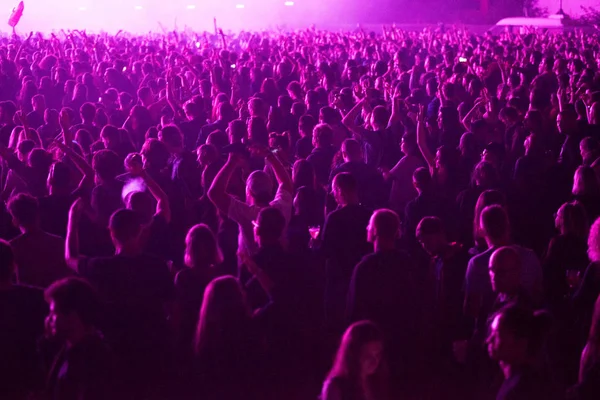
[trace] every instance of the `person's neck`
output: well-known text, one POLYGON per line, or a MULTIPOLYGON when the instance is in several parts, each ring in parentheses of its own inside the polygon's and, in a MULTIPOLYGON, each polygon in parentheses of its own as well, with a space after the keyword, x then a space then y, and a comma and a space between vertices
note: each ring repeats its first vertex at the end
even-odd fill
POLYGON ((486 242, 488 246, 488 248, 496 248, 510 245, 510 239, 507 237, 499 239, 491 239, 486 237, 486 242))
POLYGON ((394 250, 396 246, 395 245, 395 241, 392 239, 375 238, 377 239, 374 242, 374 248, 375 252, 387 251, 394 250))
POLYGON ((447 258, 451 253, 452 251, 452 247, 450 243, 448 241, 441 246, 439 253, 438 251, 438 256, 442 258, 443 259, 447 258))

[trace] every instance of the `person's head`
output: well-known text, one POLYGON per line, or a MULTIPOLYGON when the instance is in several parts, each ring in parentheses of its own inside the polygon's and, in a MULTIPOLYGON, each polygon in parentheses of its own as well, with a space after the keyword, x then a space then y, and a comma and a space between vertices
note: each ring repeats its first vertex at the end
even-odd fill
POLYGON ((187 119, 191 121, 201 117, 203 109, 202 111, 201 104, 203 103, 198 103, 190 101, 185 104, 184 109, 187 119))
POLYGON ((106 125, 101 129, 100 137, 104 145, 105 149, 113 150, 118 146, 121 141, 120 133, 118 128, 112 125, 106 125))
POLYGON ((45 111, 46 107, 45 97, 42 95, 38 94, 32 97, 32 106, 33 110, 39 113, 43 113, 45 111))
POLYGON ((333 130, 329 125, 325 124, 319 124, 314 127, 313 134, 313 140, 312 140, 314 148, 325 148, 331 146, 333 141, 333 134, 334 136, 333 130))
POLYGON ((127 208, 134 211, 138 214, 139 220, 142 225, 147 226, 151 223, 153 216, 155 212, 155 205, 154 200, 150 194, 146 192, 137 190, 133 190, 126 195, 124 199, 124 202, 127 208))
POLYGON ((345 378, 357 383, 366 378, 370 378, 377 374, 383 373, 384 366, 383 361, 384 342, 382 333, 376 325, 369 321, 361 321, 353 324, 347 329, 343 336, 335 358, 334 364, 328 376, 328 380, 339 378, 345 378))
POLYGON ((342 143, 342 147, 341 149, 343 158, 345 162, 363 162, 363 157, 362 146, 357 140, 353 139, 347 139, 342 143))
POLYGON ((266 123, 264 118, 259 117, 251 117, 248 124, 248 136, 250 140, 254 143, 261 145, 268 145, 268 131, 266 123))
POLYGON ((192 227, 188 232, 185 241, 186 246, 185 253, 185 265, 190 268, 197 267, 202 267, 217 266, 222 263, 223 258, 215 236, 208 226, 204 224, 199 224, 192 227))
POLYGON ((224 346, 237 345, 230 340, 241 339, 235 335, 245 334, 244 329, 250 318, 250 309, 247 303, 242 287, 237 279, 231 276, 224 276, 215 279, 208 285, 205 291, 199 316, 194 341, 194 350, 197 355, 209 349, 214 350, 225 350, 224 346))
POLYGON ((507 126, 512 126, 518 122, 519 120, 519 113, 517 109, 513 107, 507 106, 500 111, 499 115, 499 119, 507 126))
POLYGON ((294 184, 294 188, 297 189, 301 187, 305 187, 309 188, 314 189, 316 184, 315 177, 315 172, 312 164, 306 160, 300 159, 295 162, 292 169, 292 179, 294 184))
POLYGON ((307 114, 306 115, 302 115, 299 120, 299 124, 298 126, 299 132, 302 137, 312 137, 313 133, 313 131, 316 125, 316 121, 315 120, 311 115, 307 114))
POLYGON ((563 235, 572 235, 586 240, 588 234, 589 228, 585 209, 581 203, 575 202, 569 202, 563 204, 558 210, 555 215, 555 225, 558 231, 563 235))
POLYGON ((596 175, 594 171, 591 167, 587 166, 580 166, 576 171, 574 177, 574 181, 573 185, 572 194, 576 196, 595 196, 600 195, 600 184, 596 175))
POLYGON ((327 106, 322 108, 319 113, 319 123, 322 123, 332 125, 338 125, 341 121, 341 116, 339 111, 331 107, 327 106))
POLYGON ((559 112, 557 116, 557 125, 559 132, 568 135, 574 133, 577 129, 577 114, 574 108, 568 108, 559 112))
POLYGON ((169 161, 170 155, 168 147, 162 142, 160 140, 151 138, 145 141, 141 149, 140 153, 144 164, 144 168, 156 170, 161 170, 167 167, 169 161))
POLYGON ((126 247, 133 248, 138 248, 140 237, 142 230, 142 223, 139 213, 133 210, 127 209, 121 209, 114 212, 110 218, 109 227, 110 232, 113 243, 118 250, 126 247))
POLYGON ((49 314, 47 318, 47 322, 52 335, 68 342, 72 342, 81 339, 87 332, 95 327, 100 310, 100 302, 96 292, 88 282, 79 278, 66 278, 55 282, 46 289, 44 294, 45 298, 49 305, 49 314))
POLYGON ((240 143, 248 137, 248 131, 246 123, 239 119, 237 119, 230 122, 228 127, 229 143, 240 143))
POLYGON ((11 246, 7 241, 0 239, 0 284, 6 285, 11 283, 14 275, 15 269, 15 261, 14 254, 13 250, 11 246))
POLYGON ((153 102, 154 98, 151 87, 144 86, 139 89, 137 93, 139 99, 142 105, 146 106, 150 106, 153 102))
POLYGON ((254 97, 249 100, 248 105, 248 110, 251 117, 256 117, 260 118, 267 119, 268 115, 269 108, 267 104, 260 98, 254 97))
POLYGON ((422 167, 416 169, 413 174, 413 184, 419 193, 429 191, 432 186, 432 178, 430 173, 428 169, 422 167))
POLYGON ((47 108, 44 113, 44 123, 51 126, 56 127, 58 127, 59 123, 59 112, 56 110, 47 108))
POLYGON ((591 137, 587 137, 582 139, 580 143, 580 153, 583 160, 583 165, 589 165, 599 156, 600 152, 600 144, 597 139, 591 137))
POLYGON ((10 101, 3 101, 5 102, 0 102, 0 122, 9 124, 12 123, 14 115, 16 114, 17 110, 17 108, 14 102, 10 101))
POLYGON ((266 205, 273 199, 273 183, 268 174, 261 170, 251 172, 246 181, 246 197, 249 202, 256 205, 266 205))
POLYGON ((367 229, 368 242, 375 243, 377 242, 393 246, 400 234, 400 218, 394 211, 387 209, 379 209, 372 214, 367 229))
POLYGON ((8 204, 7 208, 13 220, 14 225, 22 230, 33 230, 39 228, 40 220, 39 204, 37 199, 27 194, 21 193, 11 199, 8 204))
POLYGON ((477 164, 473 172, 472 177, 472 183, 474 186, 486 189, 492 188, 496 186, 499 180, 497 172, 493 165, 490 162, 482 161, 477 164))
POLYGON ((387 109, 383 106, 376 106, 373 110, 371 116, 371 127, 375 130, 382 130, 386 128, 388 124, 389 118, 389 113, 387 109))
POLYGON ((441 219, 437 217, 424 217, 419 223, 416 230, 416 237, 423 248, 428 254, 435 257, 440 255, 448 244, 448 241, 443 223, 441 219))
POLYGON ((261 247, 272 244, 279 243, 282 237, 286 224, 285 218, 279 209, 272 207, 266 207, 261 209, 256 220, 254 223, 254 235, 256 241, 261 247))
POLYGON ((509 219, 505 209, 498 205, 494 205, 484 208, 480 217, 480 227, 483 234, 490 247, 508 244, 510 235, 510 228, 509 219))
POLYGON ((417 143, 416 134, 412 132, 407 132, 402 136, 401 143, 401 150, 404 155, 418 156, 419 150, 417 143))
POLYGON ((465 132, 461 137, 459 144, 459 150, 462 157, 469 159, 475 158, 479 156, 478 148, 478 144, 476 136, 471 132, 465 132))
POLYGON ((80 115, 84 123, 90 124, 93 123, 96 113, 96 108, 94 104, 90 103, 84 103, 80 108, 80 115))
POLYGON ((543 347, 546 332, 549 330, 551 323, 549 316, 542 312, 534 312, 526 308, 515 305, 511 305, 499 311, 493 318, 490 327, 490 333, 486 341, 490 357, 495 360, 509 366, 523 366, 535 360, 543 347))
POLYGON ((160 130, 158 134, 158 139, 165 144, 171 153, 175 153, 179 151, 183 148, 183 135, 179 128, 175 125, 167 125, 160 130))
POLYGON ((492 287, 495 293, 512 294, 517 292, 521 284, 521 274, 522 264, 521 259, 518 253, 513 247, 506 246, 495 250, 490 259, 489 264, 489 274, 492 287))
POLYGON ((345 206, 349 204, 358 204, 358 184, 356 178, 351 174, 346 172, 342 172, 337 174, 333 179, 332 188, 333 195, 337 204, 340 206, 345 206))
POLYGON ((487 162, 494 166, 497 170, 501 167, 504 160, 505 154, 505 149, 503 145, 498 143, 490 143, 484 147, 482 154, 482 160, 487 162))
POLYGON ((95 153, 92 160, 92 167, 95 172, 95 180, 97 184, 113 181, 122 170, 122 162, 118 155, 113 151, 104 149, 95 153))

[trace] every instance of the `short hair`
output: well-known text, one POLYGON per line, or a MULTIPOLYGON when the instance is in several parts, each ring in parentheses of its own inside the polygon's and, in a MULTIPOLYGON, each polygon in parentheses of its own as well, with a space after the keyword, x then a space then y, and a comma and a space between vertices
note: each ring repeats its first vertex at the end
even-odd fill
POLYGON ((247 126, 245 122, 239 119, 238 119, 231 121, 229 124, 229 131, 231 135, 234 139, 239 140, 246 138, 247 138, 248 134, 248 131, 247 126))
POLYGON ((14 263, 15 263, 13 250, 11 246, 7 241, 0 239, 0 282, 6 282, 11 280, 13 276, 14 272, 14 263))
POLYGON ((302 115, 299 119, 299 124, 298 126, 300 131, 312 134, 314 129, 316 125, 316 121, 312 115, 306 114, 307 115, 302 115))
POLYGON ((486 236, 492 239, 501 239, 509 233, 510 226, 508 216, 506 210, 502 207, 498 205, 492 205, 485 208, 484 209, 481 214, 480 223, 482 229, 486 236))
POLYGON ((45 298, 48 303, 53 302, 57 311, 61 313, 69 313, 73 312, 78 315, 84 325, 92 326, 96 323, 100 307, 100 302, 97 294, 93 287, 84 279, 79 278, 69 277, 55 282, 45 290, 45 298))
POLYGON ((419 223, 416 230, 416 236, 419 237, 422 235, 428 235, 441 234, 445 233, 443 221, 438 217, 432 216, 424 217, 419 223))
POLYGON ((111 125, 107 125, 102 128, 100 136, 102 138, 110 139, 108 140, 120 141, 120 135, 119 130, 120 129, 115 126, 111 125))
POLYGON ((395 239, 399 235, 400 229, 400 219, 397 213, 391 210, 387 209, 379 209, 374 212, 371 218, 372 224, 375 228, 378 237, 386 239, 395 239))
POLYGON ((258 224, 259 236, 274 239, 279 239, 282 237, 286 224, 285 217, 279 209, 272 207, 265 207, 259 212, 257 220, 258 224))
POLYGON ((160 140, 165 143, 174 147, 179 147, 183 146, 183 136, 179 128, 175 125, 168 125, 164 127, 160 132, 162 139, 160 140))
POLYGON ((320 118, 322 119, 323 123, 332 124, 336 124, 340 122, 341 120, 341 116, 338 110, 335 109, 331 107, 328 106, 326 107, 321 108, 320 113, 320 118))
POLYGON ((356 178, 351 174, 347 172, 341 172, 335 176, 333 181, 333 185, 339 188, 342 192, 347 193, 356 193, 358 188, 358 184, 356 178))
POLYGON ((362 154, 362 147, 360 143, 356 140, 354 139, 345 139, 343 143, 342 144, 342 148, 343 152, 347 154, 349 158, 357 158, 361 156, 362 154))
POLYGON ((427 188, 427 187, 431 185, 432 181, 432 178, 430 172, 427 168, 421 167, 415 170, 413 174, 413 180, 417 187, 421 189, 427 188))
POLYGON ((135 211, 127 209, 121 209, 114 212, 110 218, 109 224, 109 228, 113 236, 119 243, 123 243, 138 237, 141 231, 141 222, 140 215, 135 211))
POLYGON ((120 158, 115 152, 111 150, 104 149, 95 153, 92 160, 92 167, 98 176, 104 180, 110 180, 115 179, 117 175, 121 172, 122 167, 122 163, 120 158))
POLYGON ((35 224, 39 221, 39 204, 37 199, 29 194, 21 193, 11 199, 8 204, 8 209, 11 215, 19 225, 28 226, 35 224))
POLYGON ((314 127, 313 134, 314 140, 321 146, 328 146, 332 144, 333 138, 333 129, 327 124, 319 124, 314 127))
POLYGON ((154 167, 158 169, 162 169, 167 167, 170 157, 170 153, 168 149, 164 143, 155 138, 151 138, 146 140, 142 146, 141 153, 150 163, 154 167))
POLYGON ((84 103, 80 108, 80 113, 81 117, 85 120, 93 120, 96 114, 96 108, 94 104, 90 103, 84 103))
POLYGON ((376 106, 373 110, 373 118, 374 122, 380 126, 384 126, 387 125, 389 118, 389 113, 386 107, 382 106, 376 106))

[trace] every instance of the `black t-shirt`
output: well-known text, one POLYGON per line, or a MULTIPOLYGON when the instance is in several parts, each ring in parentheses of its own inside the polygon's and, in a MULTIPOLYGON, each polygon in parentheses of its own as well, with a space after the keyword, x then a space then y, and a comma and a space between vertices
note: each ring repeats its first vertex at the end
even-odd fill
POLYGON ((9 393, 29 389, 39 389, 43 381, 41 369, 41 361, 36 351, 36 344, 44 330, 44 319, 48 312, 48 306, 44 299, 43 290, 37 288, 19 285, 15 285, 5 290, 0 290, 0 361, 0 377, 0 399, 9 393))
POLYGON ((361 205, 348 205, 331 212, 327 217, 321 234, 323 242, 321 249, 324 255, 328 260, 328 273, 339 274, 345 278, 349 278, 355 265, 359 262, 362 257, 372 251, 372 247, 367 241, 367 228, 372 211, 361 205))
POLYGON ((115 351, 123 350, 122 346, 131 351, 137 349, 144 350, 158 342, 162 343, 167 337, 167 331, 165 305, 174 299, 174 288, 172 279, 166 262, 157 257, 145 254, 134 256, 119 255, 101 258, 82 259, 79 265, 78 272, 95 286, 101 297, 107 305, 106 319, 103 330, 107 336, 115 341, 115 351))

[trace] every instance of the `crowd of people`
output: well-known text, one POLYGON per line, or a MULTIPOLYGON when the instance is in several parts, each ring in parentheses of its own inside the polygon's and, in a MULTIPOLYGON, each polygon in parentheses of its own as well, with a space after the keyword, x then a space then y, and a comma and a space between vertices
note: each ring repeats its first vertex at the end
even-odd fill
POLYGON ((167 32, 142 36, 80 33, 0 37, 0 397, 4 399, 261 399, 383 400, 394 399, 600 399, 600 38, 597 34, 531 32, 475 35, 461 29, 427 29, 415 33, 384 26, 382 33, 325 31, 216 33, 167 32))

